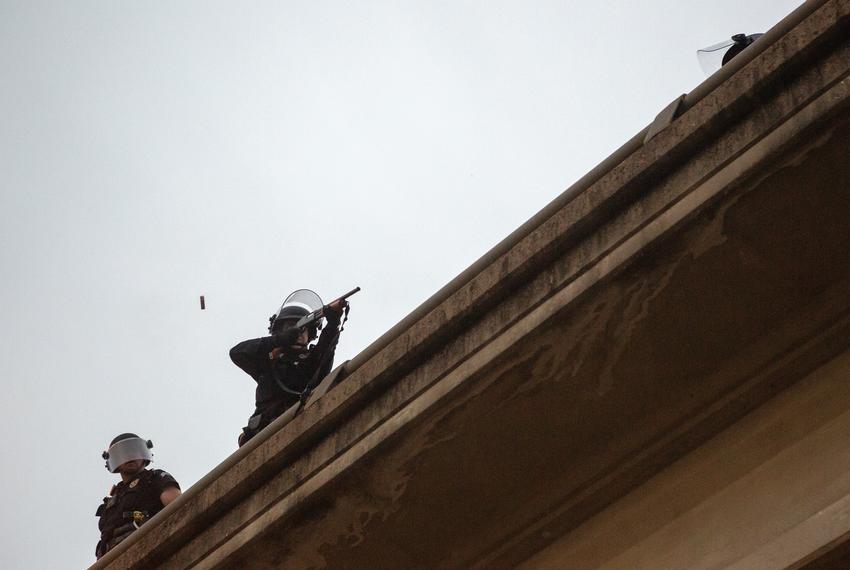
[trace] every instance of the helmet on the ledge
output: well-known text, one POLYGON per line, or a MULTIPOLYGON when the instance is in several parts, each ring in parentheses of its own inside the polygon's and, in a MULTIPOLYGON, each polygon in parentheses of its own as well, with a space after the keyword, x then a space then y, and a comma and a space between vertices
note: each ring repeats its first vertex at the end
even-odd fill
POLYGON ((732 36, 733 44, 725 53, 722 59, 721 66, 726 65, 729 61, 740 53, 757 39, 763 35, 760 33, 748 35, 744 34, 737 34, 732 36))
POLYGON ((730 61, 756 40, 764 34, 758 33, 748 35, 743 33, 734 35, 730 39, 699 50, 697 52, 698 60, 702 68, 707 75, 711 75, 730 61))

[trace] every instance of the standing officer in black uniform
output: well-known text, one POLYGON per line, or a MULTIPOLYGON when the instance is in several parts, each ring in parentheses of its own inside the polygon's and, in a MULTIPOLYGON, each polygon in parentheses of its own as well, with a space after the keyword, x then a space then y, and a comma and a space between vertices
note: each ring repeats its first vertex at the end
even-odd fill
POLYGON ((113 473, 120 473, 122 481, 112 487, 109 496, 105 498, 95 514, 99 517, 99 528, 101 532, 101 538, 96 547, 96 555, 98 559, 115 546, 126 538, 142 524, 179 496, 181 492, 178 482, 169 474, 161 469, 149 470, 145 468, 152 461, 152 441, 147 441, 132 433, 124 433, 114 438, 110 444, 109 449, 103 453, 107 469, 113 473))
POLYGON ((290 407, 298 402, 307 389, 313 389, 316 383, 331 371, 335 349, 339 337, 341 316, 347 305, 346 300, 337 300, 325 307, 324 313, 327 323, 314 347, 308 344, 317 337, 318 321, 307 327, 295 328, 297 321, 312 312, 323 307, 321 299, 312 290, 300 289, 288 296, 276 314, 270 318, 269 336, 243 341, 232 348, 230 354, 231 360, 257 382, 255 411, 239 438, 240 447, 290 407))

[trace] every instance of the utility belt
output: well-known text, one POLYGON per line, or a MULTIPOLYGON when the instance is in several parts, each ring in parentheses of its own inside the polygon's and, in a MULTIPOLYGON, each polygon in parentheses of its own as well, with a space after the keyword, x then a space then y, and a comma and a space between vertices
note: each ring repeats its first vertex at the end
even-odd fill
POLYGON ((122 519, 129 521, 120 526, 102 533, 101 540, 97 545, 96 554, 98 559, 125 539, 142 525, 150 519, 150 514, 146 511, 126 511, 122 513, 122 519))
POLYGON ((139 526, 148 520, 149 520, 150 516, 147 511, 141 511, 135 510, 133 511, 126 511, 122 513, 122 518, 126 520, 131 520, 133 524, 139 526))
POLYGON ((117 535, 129 533, 138 528, 150 519, 149 511, 141 511, 136 510, 132 511, 126 511, 122 513, 122 520, 128 521, 126 523, 110 530, 108 529, 103 532, 101 538, 104 540, 113 540, 117 535))

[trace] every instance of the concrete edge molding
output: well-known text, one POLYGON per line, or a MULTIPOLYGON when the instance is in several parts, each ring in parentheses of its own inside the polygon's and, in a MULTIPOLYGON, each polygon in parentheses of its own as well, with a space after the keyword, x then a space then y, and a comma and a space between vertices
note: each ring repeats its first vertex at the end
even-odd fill
MULTIPOLYGON (((293 461, 330 433, 365 403, 395 384, 475 322, 494 305, 515 292, 520 284, 532 278, 541 266, 591 234, 602 223, 619 214, 638 197, 648 178, 659 180, 675 169, 698 149, 705 147, 771 95, 786 88, 806 66, 829 55, 846 30, 850 2, 836 0, 807 3, 772 30, 756 52, 722 75, 723 81, 694 101, 686 111, 648 143, 606 161, 607 170, 580 191, 568 191, 517 232, 432 298, 391 331, 344 367, 349 377, 284 428, 281 420, 221 464, 132 537, 93 567, 140 567, 164 559, 293 461)), ((370 428, 315 465, 290 491, 305 492, 339 467, 339 461, 369 447, 384 432, 424 404, 432 390, 442 391, 474 370, 479 359, 565 303, 593 287, 648 243, 677 225, 724 187, 723 173, 746 171, 746 162, 764 160, 786 135, 781 127, 758 135, 766 141, 727 159, 735 168, 718 170, 707 182, 651 220, 642 220, 625 241, 609 244, 607 253, 576 272, 559 292, 527 310, 460 360, 422 391, 409 394, 370 428)), ((828 110, 822 98, 796 114, 802 118, 788 129, 802 128, 828 110)), ((285 506, 287 497, 274 499, 269 508, 257 514, 256 522, 285 506)), ((257 526, 250 523, 232 534, 235 546, 257 526)), ((837 101, 846 96, 833 91, 830 96, 837 101)))

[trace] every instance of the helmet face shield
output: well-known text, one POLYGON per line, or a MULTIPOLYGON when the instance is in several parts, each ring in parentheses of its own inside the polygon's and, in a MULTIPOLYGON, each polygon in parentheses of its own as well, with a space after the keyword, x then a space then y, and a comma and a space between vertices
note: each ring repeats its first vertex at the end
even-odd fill
POLYGON ((279 329, 284 320, 294 319, 296 321, 306 315, 323 307, 323 303, 320 297, 313 291, 306 289, 299 289, 290 294, 285 300, 277 312, 272 318, 269 328, 269 332, 274 332, 279 329))
POLYGON ((710 75, 719 70, 719 69, 756 40, 764 34, 761 33, 749 34, 737 34, 729 39, 697 51, 697 56, 699 63, 706 75, 710 75))
POLYGON ((704 48, 697 51, 697 57, 700 65, 703 71, 706 75, 710 75, 721 68, 723 59, 726 53, 735 42, 730 39, 704 48))
POLYGON ((306 314, 322 308, 323 303, 320 297, 313 291, 306 289, 299 289, 290 294, 285 300, 280 310, 282 310, 287 307, 296 307, 306 309, 307 313, 306 314))
POLYGON ((109 448, 103 455, 106 460, 106 467, 110 472, 115 473, 121 465, 129 461, 142 460, 150 462, 153 456, 151 451, 152 445, 151 441, 136 437, 123 439, 112 444, 109 448))

